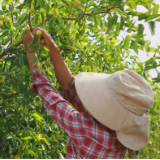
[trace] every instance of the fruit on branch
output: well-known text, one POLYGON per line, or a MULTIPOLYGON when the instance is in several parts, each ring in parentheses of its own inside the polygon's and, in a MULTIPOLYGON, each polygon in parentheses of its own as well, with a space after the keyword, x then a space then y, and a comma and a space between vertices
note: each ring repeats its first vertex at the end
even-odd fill
POLYGON ((0 20, 3 20, 3 16, 1 14, 0 16, 0 20))
POLYGON ((9 22, 9 18, 7 17, 5 17, 5 22, 8 23, 9 22))
POLYGON ((64 6, 66 9, 68 7, 65 3, 64 6))
POLYGON ((5 77, 4 76, 0 76, 0 83, 3 83, 5 81, 5 77))
POLYGON ((3 25, 3 21, 1 19, 0 21, 0 27, 4 26, 3 25))
POLYGON ((13 90, 12 93, 16 93, 17 92, 13 90))
POLYGON ((73 2, 72 2, 75 7, 80 7, 81 4, 79 0, 73 0, 73 2))
POLYGON ((42 34, 40 30, 37 30, 36 32, 36 36, 37 34, 41 39, 42 35, 42 34))
POLYGON ((41 42, 43 45, 45 43, 44 39, 42 39, 41 42))
POLYGON ((30 8, 29 12, 30 14, 35 12, 35 9, 34 8, 30 8))
POLYGON ((49 61, 46 60, 45 63, 45 64, 48 68, 50 65, 49 61))

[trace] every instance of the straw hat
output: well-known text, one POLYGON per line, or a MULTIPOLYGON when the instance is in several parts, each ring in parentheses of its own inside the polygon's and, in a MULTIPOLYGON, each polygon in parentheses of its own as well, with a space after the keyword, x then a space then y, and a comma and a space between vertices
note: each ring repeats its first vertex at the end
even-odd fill
POLYGON ((149 136, 149 111, 152 106, 154 102, 153 92, 148 82, 139 75, 133 71, 127 70, 122 70, 124 71, 119 71, 112 74, 107 74, 87 72, 83 72, 77 75, 75 79, 75 85, 77 93, 80 99, 84 106, 89 112, 92 116, 104 125, 111 129, 116 131, 116 134, 119 141, 126 147, 133 150, 141 150, 147 145, 149 136))

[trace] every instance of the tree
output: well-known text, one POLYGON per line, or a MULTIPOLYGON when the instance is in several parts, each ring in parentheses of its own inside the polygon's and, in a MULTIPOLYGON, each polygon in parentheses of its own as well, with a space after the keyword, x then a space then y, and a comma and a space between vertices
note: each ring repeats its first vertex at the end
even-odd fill
MULTIPOLYGON (((152 34, 154 34, 156 21, 160 21, 160 16, 158 13, 159 5, 152 0, 106 0, 80 0, 80 5, 74 6, 71 0, 54 0, 50 1, 42 0, 25 0, 22 2, 18 0, 2 0, 0 13, 1 17, 0 30, 0 118, 0 158, 63 158, 66 153, 66 149, 67 136, 54 121, 45 111, 40 97, 29 91, 32 80, 27 60, 25 54, 25 50, 21 40, 22 35, 28 28, 32 29, 39 26, 47 30, 51 35, 61 52, 65 61, 74 75, 83 71, 110 73, 128 68, 135 71, 145 78, 152 86, 155 96, 155 103, 151 110, 150 121, 151 130, 149 143, 147 147, 138 154, 139 158, 160 158, 159 150, 160 146, 157 141, 160 137, 159 119, 160 97, 159 99, 160 92, 159 88, 160 76, 158 72, 160 47, 156 48, 150 47, 150 41, 144 39, 143 29, 144 31, 143 21, 148 22, 152 34), (147 53, 152 52, 156 54, 144 63, 139 61, 138 57, 130 54, 131 49, 138 55, 139 50, 145 50, 147 53), (151 79, 148 71, 152 69, 157 69, 157 78, 151 79), (136 8, 139 4, 147 9, 146 13, 137 12, 136 8), (134 25, 134 17, 138 18, 139 26, 134 25), (116 38, 123 32, 127 35, 121 39, 116 38), (7 16, 10 20, 5 20, 7 16)), ((50 62, 51 67, 45 65, 46 60, 50 61, 47 49, 41 46, 36 41, 31 44, 37 46, 36 51, 38 55, 39 61, 43 68, 50 82, 58 89, 58 84, 55 78, 54 69, 50 62)))

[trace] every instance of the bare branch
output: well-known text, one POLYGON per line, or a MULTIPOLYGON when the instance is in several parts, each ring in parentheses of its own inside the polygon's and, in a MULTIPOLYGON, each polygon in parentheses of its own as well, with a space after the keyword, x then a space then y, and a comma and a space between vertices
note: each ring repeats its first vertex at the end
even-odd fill
MULTIPOLYGON (((5 70, 5 66, 6 68, 7 61, 5 61, 4 68, 3 69, 3 73, 5 70)), ((8 55, 8 57, 9 57, 9 56, 8 55)))
POLYGON ((67 20, 76 20, 76 18, 71 17, 67 18, 63 16, 62 17, 61 15, 62 19, 67 20))
POLYGON ((60 9, 64 7, 64 5, 58 8, 59 9, 60 9))

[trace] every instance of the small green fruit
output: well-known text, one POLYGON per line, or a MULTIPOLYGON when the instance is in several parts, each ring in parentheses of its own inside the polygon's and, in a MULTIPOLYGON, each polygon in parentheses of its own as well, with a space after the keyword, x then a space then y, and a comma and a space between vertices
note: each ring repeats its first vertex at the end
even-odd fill
POLYGON ((0 83, 4 83, 5 79, 5 77, 4 76, 0 76, 0 83))
POLYGON ((30 8, 29 12, 30 14, 35 12, 35 9, 34 8, 30 8))
POLYGON ((9 18, 7 17, 5 17, 5 22, 8 23, 9 22, 9 18))
POLYGON ((1 19, 0 21, 0 27, 4 26, 3 25, 3 21, 1 19))
POLYGON ((44 39, 41 39, 41 43, 44 44, 45 43, 44 39))
POLYGON ((48 68, 50 65, 49 61, 46 60, 45 63, 45 64, 48 68))
POLYGON ((3 16, 1 14, 0 16, 0 20, 3 20, 3 16))
POLYGON ((40 37, 42 37, 42 34, 40 30, 37 30, 36 32, 36 36, 37 35, 40 37))
POLYGON ((81 4, 79 0, 75 0, 72 2, 73 4, 77 9, 78 6, 79 8, 81 4))

